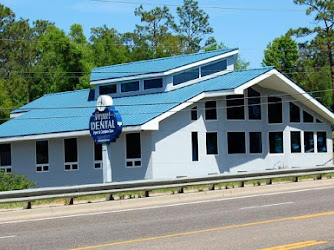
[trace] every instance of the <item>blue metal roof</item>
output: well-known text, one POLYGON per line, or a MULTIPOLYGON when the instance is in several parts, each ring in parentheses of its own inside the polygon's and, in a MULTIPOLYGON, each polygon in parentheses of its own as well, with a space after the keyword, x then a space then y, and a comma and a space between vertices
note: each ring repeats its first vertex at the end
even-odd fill
MULTIPOLYGON (((89 129, 89 121, 91 114, 95 111, 96 101, 90 101, 89 98, 90 89, 52 94, 46 95, 22 107, 22 109, 28 111, 18 117, 11 119, 0 126, 0 138, 54 133, 80 131, 89 129)), ((121 114, 124 126, 132 126, 141 125, 166 112, 184 102, 204 92, 234 89, 271 70, 272 66, 267 68, 238 71, 234 71, 223 75, 167 92, 143 95, 113 98, 115 107, 121 114)), ((20 112, 20 109, 15 111, 20 112)))
POLYGON ((134 62, 103 67, 93 68, 90 79, 91 82, 100 80, 120 78, 122 77, 135 76, 152 73, 161 73, 173 69, 177 68, 200 61, 231 52, 238 49, 226 49, 222 50, 218 50, 206 52, 202 52, 191 54, 174 56, 170 57, 148 60, 134 62))

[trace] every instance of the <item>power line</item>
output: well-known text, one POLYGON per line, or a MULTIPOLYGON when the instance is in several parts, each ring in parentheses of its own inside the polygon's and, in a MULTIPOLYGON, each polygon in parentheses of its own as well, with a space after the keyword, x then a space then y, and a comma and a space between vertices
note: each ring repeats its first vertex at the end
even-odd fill
MULTIPOLYGON (((213 6, 200 6, 200 8, 205 9, 217 9, 221 10, 242 11, 249 11, 270 12, 305 12, 305 10, 295 9, 284 9, 264 8, 249 8, 233 7, 213 6)), ((177 4, 163 3, 143 2, 136 2, 132 1, 132 2, 127 1, 109 0, 91 0, 89 1, 95 2, 116 3, 134 5, 143 5, 160 6, 181 7, 185 6, 183 5, 177 4)))

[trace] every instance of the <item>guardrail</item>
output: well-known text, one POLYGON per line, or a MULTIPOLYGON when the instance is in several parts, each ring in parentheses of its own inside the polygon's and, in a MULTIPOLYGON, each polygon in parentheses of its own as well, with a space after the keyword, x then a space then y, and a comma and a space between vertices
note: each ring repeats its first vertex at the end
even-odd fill
POLYGON ((31 208, 31 204, 33 201, 50 199, 65 199, 65 205, 72 205, 75 198, 91 195, 98 195, 105 194, 107 200, 113 200, 114 194, 125 192, 143 192, 145 197, 149 197, 151 190, 176 188, 178 193, 183 193, 185 187, 188 187, 200 185, 209 185, 209 190, 215 190, 215 185, 227 183, 238 183, 238 187, 244 187, 246 181, 261 181, 266 180, 266 185, 271 185, 274 178, 290 178, 294 182, 298 182, 299 177, 310 175, 316 175, 315 179, 317 180, 321 179, 324 174, 334 173, 334 167, 318 167, 316 168, 290 169, 286 170, 270 170, 266 172, 255 172, 231 174, 223 174, 212 176, 192 178, 181 178, 169 180, 149 180, 132 182, 128 182, 104 184, 85 185, 64 187, 44 188, 38 188, 13 191, 6 191, 0 192, 0 204, 18 202, 24 202, 23 208, 27 209, 31 208))

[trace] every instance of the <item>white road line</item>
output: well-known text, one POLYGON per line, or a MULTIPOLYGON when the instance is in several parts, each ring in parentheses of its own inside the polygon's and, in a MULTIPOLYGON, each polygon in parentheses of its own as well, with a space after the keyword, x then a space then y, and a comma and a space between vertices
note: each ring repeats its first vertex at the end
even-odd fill
POLYGON ((50 220, 70 218, 101 215, 108 214, 118 213, 134 211, 145 210, 158 209, 172 207, 183 206, 197 204, 201 204, 208 203, 225 201, 234 200, 244 199, 257 197, 268 196, 280 195, 282 194, 297 193, 311 191, 323 190, 330 189, 334 189, 332 185, 331 187, 326 187, 312 188, 299 190, 279 192, 274 193, 262 194, 243 196, 238 197, 222 198, 211 200, 197 201, 180 203, 165 205, 152 206, 136 208, 117 210, 101 212, 85 213, 70 215, 59 216, 42 218, 29 219, 12 221, 4 222, 0 222, 0 225, 20 223, 30 222, 34 222, 50 220))
POLYGON ((17 236, 15 235, 12 235, 8 236, 0 236, 0 239, 15 238, 17 236))
POLYGON ((263 208, 275 206, 279 206, 283 205, 292 204, 296 202, 286 202, 284 203, 268 204, 267 205, 255 206, 244 207, 240 208, 241 210, 246 209, 252 209, 263 208))

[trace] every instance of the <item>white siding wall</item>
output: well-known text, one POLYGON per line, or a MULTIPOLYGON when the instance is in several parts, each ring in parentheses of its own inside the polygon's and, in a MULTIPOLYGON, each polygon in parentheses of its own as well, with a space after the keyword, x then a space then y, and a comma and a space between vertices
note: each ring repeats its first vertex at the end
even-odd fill
MULTIPOLYGON (((226 105, 225 98, 220 98, 217 102, 217 109, 218 117, 217 121, 206 121, 204 118, 204 101, 194 104, 184 111, 179 112, 160 123, 160 130, 153 135, 153 141, 156 145, 156 150, 152 156, 154 164, 153 178, 173 178, 179 176, 196 176, 209 175, 215 173, 246 171, 261 171, 267 169, 272 169, 298 167, 312 167, 325 164, 332 165, 332 153, 331 124, 298 103, 294 102, 295 103, 315 117, 320 119, 325 122, 321 124, 317 123, 289 123, 289 101, 294 99, 284 96, 283 99, 283 124, 268 124, 267 111, 267 97, 262 97, 262 104, 261 108, 262 116, 262 120, 256 121, 252 120, 248 120, 248 111, 245 107, 245 113, 246 119, 243 121, 232 121, 226 119, 226 105), (327 153, 290 153, 290 131, 327 131, 327 153), (246 154, 228 154, 227 149, 227 132, 246 132, 246 154), (269 131, 283 131, 284 141, 284 154, 269 154, 269 131), (249 139, 248 132, 262 132, 262 154, 249 154, 249 139), (206 155, 206 132, 218 132, 218 155, 206 155), (199 150, 199 162, 192 162, 191 132, 198 132, 199 150), (195 106, 198 106, 198 111, 199 119, 196 121, 191 121, 190 116, 190 109, 195 106)), ((272 95, 281 95, 283 94, 257 87, 254 88, 261 93, 261 96, 272 95)), ((303 148, 303 132, 300 137, 303 148)), ((315 149, 316 147, 316 137, 315 139, 315 149)))

